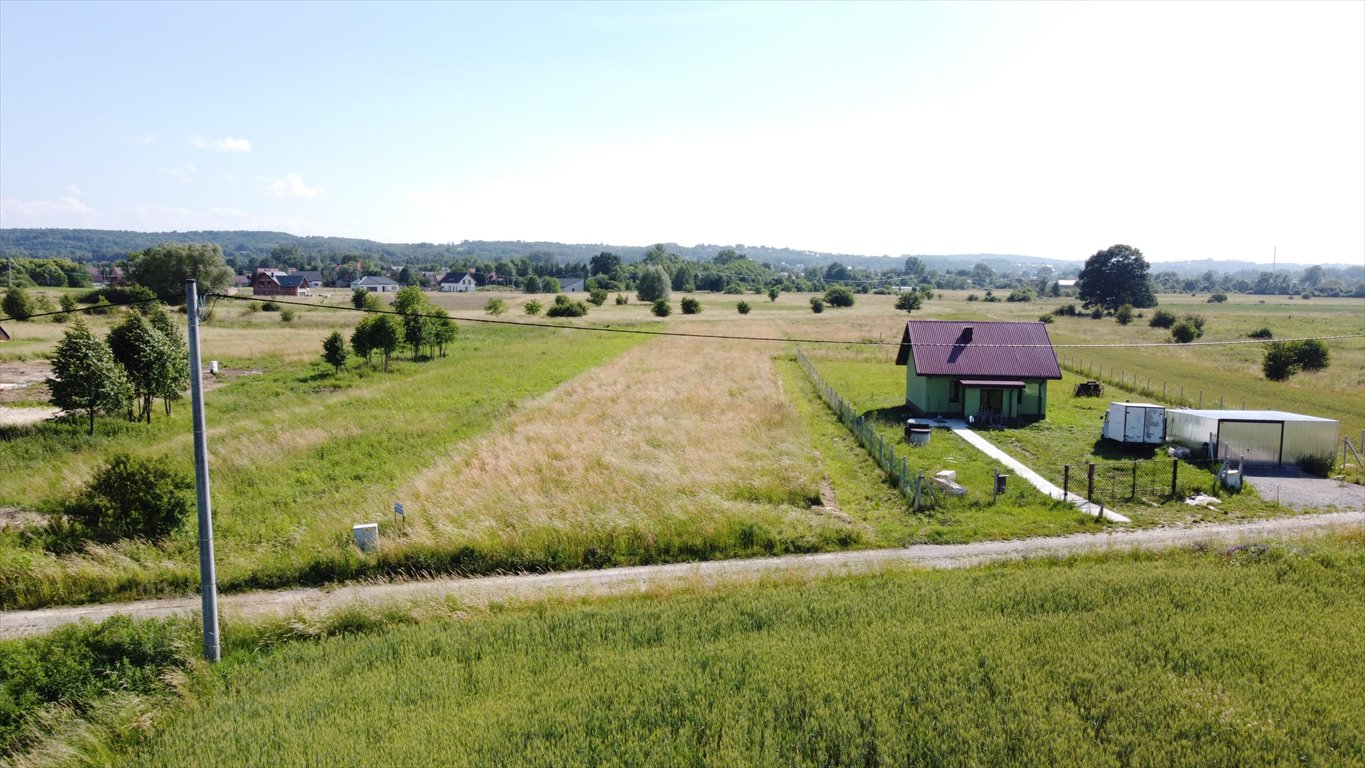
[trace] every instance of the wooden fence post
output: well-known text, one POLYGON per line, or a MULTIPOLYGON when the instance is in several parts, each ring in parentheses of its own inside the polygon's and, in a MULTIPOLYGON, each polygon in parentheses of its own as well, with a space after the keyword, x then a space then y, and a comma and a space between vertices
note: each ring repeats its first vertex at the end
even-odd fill
POLYGON ((1095 463, 1088 463, 1087 480, 1087 500, 1093 502, 1094 490, 1094 485, 1095 463))
POLYGON ((1177 486, 1178 474, 1179 460, 1172 458, 1171 487, 1170 495, 1173 499, 1177 493, 1177 486))
POLYGON ((1066 500, 1066 497, 1069 496, 1069 485, 1070 465, 1066 464, 1064 467, 1064 482, 1063 484, 1064 496, 1063 500, 1066 500))
POLYGON ((1137 496, 1136 492, 1137 484, 1138 463, 1135 460, 1132 464, 1132 470, 1130 499, 1135 499, 1137 496))

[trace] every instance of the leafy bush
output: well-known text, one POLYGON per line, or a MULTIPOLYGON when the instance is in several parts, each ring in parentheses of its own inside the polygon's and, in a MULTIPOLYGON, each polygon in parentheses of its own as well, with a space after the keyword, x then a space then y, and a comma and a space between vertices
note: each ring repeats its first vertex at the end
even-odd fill
POLYGON ((1054 322, 1053 314, 1049 313, 1045 313, 1039 316, 1039 321, 1045 324, 1050 324, 1054 322))
POLYGON ((627 305, 629 302, 629 297, 624 294, 618 293, 615 298, 615 305, 620 306, 627 305))
POLYGON ((541 292, 541 280, 535 275, 528 275, 524 280, 522 286, 523 292, 528 293, 537 293, 541 292))
POLYGON ((971 302, 976 302, 980 300, 980 298, 977 294, 973 293, 969 293, 966 298, 966 301, 971 302))
POLYGON ((777 287, 770 287, 767 292, 767 295, 771 302, 775 302, 779 296, 781 292, 777 287))
POLYGON ((595 287, 589 290, 588 302, 595 306, 600 307, 604 304, 608 296, 607 290, 599 287, 595 287))
POLYGON ((665 298, 659 298, 652 303, 651 312, 658 317, 666 317, 670 315, 672 310, 670 302, 665 298))
POLYGON ((1104 308, 1096 306, 1092 309, 1090 313, 1090 318, 1096 320, 1102 319, 1105 314, 1104 308))
POLYGON ((1267 327, 1262 327, 1252 331, 1248 335, 1249 338, 1258 339, 1273 339, 1273 332, 1267 327))
POLYGON ((491 298, 485 303, 484 311, 488 314, 494 316, 499 316, 505 313, 508 308, 506 302, 499 298, 491 298))
POLYGON ((63 513, 96 540, 109 541, 130 538, 159 539, 173 531, 189 513, 190 505, 188 490, 193 484, 189 478, 156 462, 120 453, 97 473, 84 491, 65 505, 63 513))
POLYGON ((588 312, 587 304, 583 301, 572 301, 566 294, 557 294, 554 302, 546 311, 547 317, 584 317, 588 312))
POLYGON ((647 301, 651 302, 661 299, 667 299, 671 290, 671 279, 665 270, 658 266, 642 267, 637 284, 637 295, 640 301, 647 301))
POLYGON ((687 315, 698 314, 702 311, 701 303, 696 299, 690 296, 681 299, 680 306, 682 313, 687 315))
POLYGON ((993 303, 1000 302, 1000 298, 991 289, 987 289, 984 297, 983 301, 993 303))
POLYGON ((823 299, 817 296, 810 297, 810 305, 813 313, 823 313, 825 305, 823 299))
POLYGON ((534 300, 530 300, 524 306, 524 311, 527 315, 534 316, 538 316, 541 312, 543 308, 540 302, 534 300))
POLYGON ((1310 291, 1305 291, 1301 294, 1300 298, 1304 300, 1309 300, 1313 297, 1313 293, 1310 291))
POLYGON ((1012 291, 1007 297, 1007 302, 1031 302, 1035 300, 1036 295, 1033 289, 1025 287, 1021 287, 1012 291))
POLYGON ((1115 320, 1121 325, 1127 325, 1132 322, 1134 315, 1134 307, 1130 304, 1123 304, 1115 311, 1115 320))
POLYGON ((1180 343, 1189 343, 1195 340, 1199 335, 1198 329, 1191 323, 1187 320, 1182 319, 1174 324, 1171 330, 1171 335, 1172 339, 1180 343))
POLYGON ((295 318, 297 313, 295 309, 287 307, 280 309, 280 318, 284 323, 292 322, 295 318))
POLYGON ((738 283, 730 283, 724 287, 723 293, 729 295, 740 295, 744 293, 744 289, 742 285, 738 283))
POLYGON ((1292 347, 1296 360, 1302 369, 1308 371, 1318 371, 1326 369, 1330 362, 1330 354, 1325 342, 1319 339, 1308 339, 1292 343, 1292 347))
POLYGON ((1053 311, 1053 314, 1057 316, 1069 316, 1074 317, 1079 315, 1076 305, 1073 302, 1060 306, 1053 311))
POLYGON ((849 307, 853 306, 855 301, 853 293, 847 286, 837 285, 827 289, 824 294, 824 299, 830 306, 837 307, 849 307))
POLYGON ((271 301, 266 301, 261 306, 261 310, 265 312, 276 312, 282 308, 277 302, 271 301))
POLYGON ((260 302, 256 301, 250 301, 246 303, 245 308, 246 312, 251 313, 255 313, 260 311, 262 307, 260 302))
POLYGON ((1227 301, 1227 295, 1223 293, 1214 293, 1208 298, 1206 303, 1222 303, 1227 301))
POLYGON ((1153 314, 1149 322, 1149 326, 1155 328, 1171 328, 1175 323, 1177 319, 1176 315, 1172 312, 1166 309, 1157 309, 1153 314))
POLYGON ((1182 319, 1192 325, 1196 331, 1196 337, 1200 337, 1204 336, 1205 320, 1201 315, 1195 314, 1185 314, 1182 319))
POLYGON ((740 301, 737 305, 737 311, 741 314, 747 315, 751 311, 751 307, 747 301, 740 301))

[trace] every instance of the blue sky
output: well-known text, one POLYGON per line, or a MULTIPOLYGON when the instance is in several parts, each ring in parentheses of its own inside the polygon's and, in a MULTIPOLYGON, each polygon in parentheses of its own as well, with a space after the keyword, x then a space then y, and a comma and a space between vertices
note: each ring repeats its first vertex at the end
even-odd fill
POLYGON ((996 252, 1079 259, 1119 241, 1141 248, 1151 261, 1216 258, 1323 263, 1365 262, 1365 3, 544 3, 453 4, 71 3, 0 1, 0 226, 157 230, 264 229, 399 242, 510 239, 641 245, 659 241, 780 246, 872 255, 996 252))

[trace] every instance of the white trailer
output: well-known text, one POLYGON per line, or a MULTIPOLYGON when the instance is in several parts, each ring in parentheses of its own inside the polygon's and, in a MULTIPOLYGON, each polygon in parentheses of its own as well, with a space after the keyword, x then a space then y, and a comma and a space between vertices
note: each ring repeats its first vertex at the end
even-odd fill
POLYGON ((1150 404, 1119 402, 1111 402, 1103 423, 1102 436, 1121 443, 1143 445, 1159 445, 1165 441, 1165 431, 1166 423, 1164 406, 1150 404))

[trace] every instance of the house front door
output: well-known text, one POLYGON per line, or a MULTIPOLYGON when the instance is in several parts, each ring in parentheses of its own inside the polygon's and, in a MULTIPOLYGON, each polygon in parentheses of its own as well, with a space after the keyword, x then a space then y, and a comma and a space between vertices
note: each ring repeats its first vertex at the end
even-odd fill
POLYGON ((999 389, 983 389, 981 392, 981 406, 983 410, 996 414, 1001 414, 1003 411, 1003 391, 999 389))

